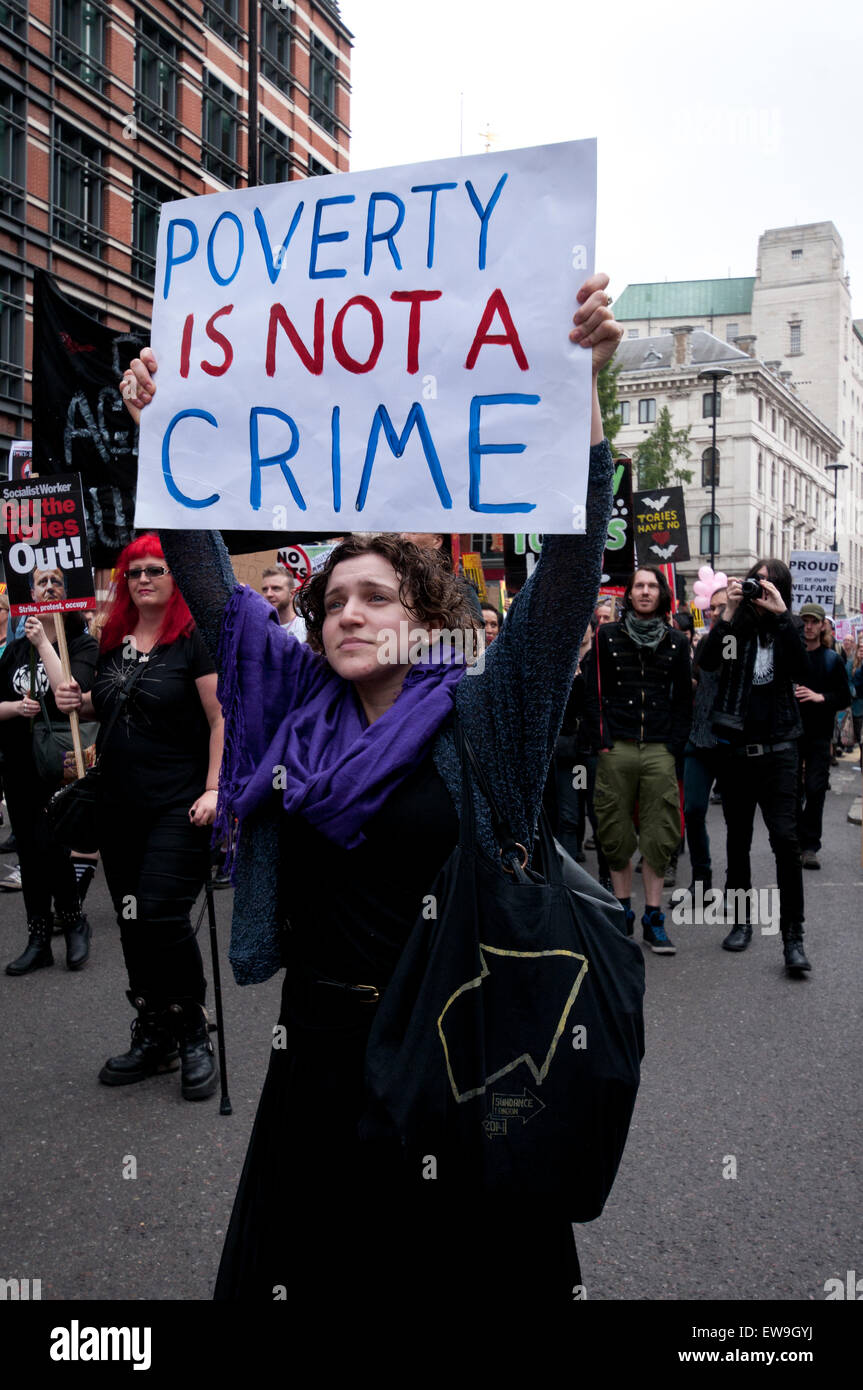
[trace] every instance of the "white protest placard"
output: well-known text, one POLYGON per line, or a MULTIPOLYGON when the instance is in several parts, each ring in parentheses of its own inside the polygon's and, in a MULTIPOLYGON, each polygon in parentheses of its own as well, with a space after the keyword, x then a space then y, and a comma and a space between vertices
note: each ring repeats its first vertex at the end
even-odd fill
POLYGON ((594 267, 596 141, 588 140, 353 174, 329 176, 165 203, 159 229, 152 341, 159 365, 155 398, 142 415, 136 521, 138 527, 304 530, 534 531, 552 533, 584 530, 590 411, 590 352, 568 342, 578 288, 594 267))
POLYGON ((819 603, 825 610, 826 615, 832 617, 836 586, 840 563, 839 553, 835 551, 791 551, 789 563, 793 584, 792 611, 797 614, 805 603, 819 603))

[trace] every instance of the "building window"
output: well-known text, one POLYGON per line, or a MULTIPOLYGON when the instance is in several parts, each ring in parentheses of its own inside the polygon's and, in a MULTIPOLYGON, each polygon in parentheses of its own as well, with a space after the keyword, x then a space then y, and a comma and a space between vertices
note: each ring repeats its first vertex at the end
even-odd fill
POLYGON ((238 125, 238 95, 207 70, 205 74, 204 97, 202 111, 203 167, 230 187, 236 187, 241 172, 237 159, 238 125))
POLYGON ((328 175, 331 171, 319 160, 310 154, 308 158, 308 177, 315 177, 328 175))
POLYGON ((654 423, 656 419, 656 398, 641 398, 638 403, 638 419, 639 423, 654 423))
POLYGON ((791 257, 792 261, 801 261, 803 257, 803 252, 802 248, 796 248, 791 250, 791 257))
POLYGON ((763 399, 759 397, 757 400, 757 417, 759 422, 763 422, 763 410, 764 406, 763 399))
POLYGON ((175 144, 179 130, 177 115, 177 99, 179 68, 176 42, 163 30, 139 13, 137 17, 136 92, 136 118, 140 124, 175 144))
POLYGON ((714 513, 706 513, 701 517, 700 528, 700 555, 718 554, 719 550, 720 525, 718 515, 714 513), (711 547, 711 529, 713 533, 713 544, 711 547))
POLYGON ((631 406, 629 401, 620 401, 618 404, 618 411, 620 419, 622 425, 630 425, 631 406))
POLYGON ((136 172, 134 178, 132 261, 132 275, 150 285, 154 284, 157 240, 161 204, 175 199, 179 196, 174 190, 146 175, 136 172))
POLYGON ((720 478, 720 466, 719 451, 709 447, 702 454, 702 487, 719 486, 720 478))
POLYGON ((56 0, 55 35, 58 63, 83 82, 97 90, 102 91, 104 73, 104 48, 105 16, 91 0, 56 0))
POLYGON ((763 464, 763 457, 760 450, 757 457, 757 489, 759 493, 763 491, 763 477, 764 473, 763 464))
POLYGON ((26 5, 20 0, 0 0, 0 28, 16 36, 23 35, 26 28, 26 5))
POLYGON ((775 459, 771 464, 771 492, 770 490, 771 499, 776 500, 776 486, 777 476, 775 459))
POLYGON ((783 417, 782 425, 783 427, 783 440, 786 444, 788 441, 788 431, 789 427, 788 423, 788 419, 783 417))
POLYGON ((262 184, 275 184, 289 181, 292 149, 290 138, 268 119, 262 116, 259 125, 259 154, 260 180, 262 184))
POLYGON ((260 54, 260 66, 262 75, 269 79, 286 95, 290 95, 291 79, 291 33, 288 20, 283 11, 265 5, 262 12, 260 54))
POLYGON ((0 84, 0 211, 15 216, 23 215, 25 141, 25 123, 23 115, 24 106, 23 99, 10 88, 0 84))
POLYGON ((777 417, 775 409, 771 409, 771 428, 772 432, 776 433, 777 417))
POLYGON ((103 151, 100 147, 70 125, 58 121, 55 134, 54 167, 54 213, 53 236, 96 257, 102 257, 106 240, 102 231, 103 219, 103 151))
POLYGON ((739 334, 739 323, 728 323, 726 326, 726 341, 732 343, 735 341, 739 334))
MULTIPOLYGON (((713 418, 714 391, 710 391, 703 394, 702 401, 702 408, 703 418, 713 418)), ((721 414, 721 395, 717 390, 716 394, 716 413, 717 419, 721 414)))
POLYGON ((792 323, 790 326, 790 339, 789 354, 800 354, 802 351, 802 323, 792 323))
POLYGON ((639 338, 640 334, 640 330, 637 328, 630 328, 627 332, 627 337, 630 339, 635 339, 639 338))
POLYGON ((0 397, 15 400, 22 400, 24 372, 23 365, 24 341, 24 278, 9 270, 0 268, 0 397))
POLYGON ((235 50, 239 49, 243 32, 238 23, 238 0, 205 0, 203 8, 203 16, 205 24, 235 50))
POLYGON ((769 537, 769 548, 770 556, 774 555, 776 545, 775 530, 775 524, 771 521, 769 537))
POLYGON ((333 134, 335 129, 337 68, 336 55, 317 35, 312 34, 310 40, 310 93, 309 112, 311 119, 329 134, 333 134))
POLYGON ((760 556, 762 552, 762 546, 763 530, 761 518, 759 517, 756 523, 756 552, 757 556, 760 556))

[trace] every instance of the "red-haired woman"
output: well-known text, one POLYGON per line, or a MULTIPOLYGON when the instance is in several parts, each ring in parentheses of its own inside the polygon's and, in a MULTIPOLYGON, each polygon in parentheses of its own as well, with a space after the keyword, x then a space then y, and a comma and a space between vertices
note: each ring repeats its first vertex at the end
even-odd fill
POLYGON ((109 1059, 98 1076, 105 1085, 125 1085, 176 1067, 179 1043, 183 1096, 189 1100, 209 1097, 219 1082, 203 1006, 206 986, 200 954, 189 913, 209 871, 209 827, 215 816, 223 734, 214 667, 196 631, 189 609, 175 586, 157 535, 147 534, 130 543, 117 562, 114 591, 100 640, 100 654, 92 692, 83 695, 76 682, 56 681, 56 700, 60 710, 78 709, 106 725, 120 700, 123 710, 100 740, 100 846, 105 874, 117 915, 129 980, 128 998, 137 1011, 130 1051, 109 1059))

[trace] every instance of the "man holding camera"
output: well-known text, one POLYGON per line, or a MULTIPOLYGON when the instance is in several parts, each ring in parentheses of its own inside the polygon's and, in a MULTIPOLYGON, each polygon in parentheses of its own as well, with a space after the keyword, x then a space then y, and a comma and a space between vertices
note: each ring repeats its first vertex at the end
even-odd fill
MULTIPOLYGON (((719 684, 711 724, 729 756, 723 766, 723 804, 727 829, 727 890, 751 890, 750 852, 756 806, 761 808, 775 859, 780 900, 780 921, 786 970, 795 977, 812 969, 803 949, 804 902, 797 825, 798 744, 803 730, 794 685, 807 682, 809 674, 805 648, 790 612, 792 583, 789 568, 779 559, 758 560, 744 580, 730 579, 725 610, 701 644, 700 663, 704 670, 719 670, 719 684)), ((737 922, 721 944, 728 951, 743 951, 750 943, 752 932, 748 909, 745 922, 737 922)))

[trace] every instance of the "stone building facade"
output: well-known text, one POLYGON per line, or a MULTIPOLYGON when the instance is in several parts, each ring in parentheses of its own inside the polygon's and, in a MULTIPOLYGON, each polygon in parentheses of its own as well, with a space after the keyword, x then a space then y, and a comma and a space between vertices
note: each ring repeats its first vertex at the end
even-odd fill
MULTIPOLYGON (((626 328, 625 344, 684 324, 704 330, 760 359, 841 442, 833 461, 846 466, 838 472, 837 534, 842 563, 839 592, 849 612, 859 611, 863 602, 863 322, 853 320, 849 278, 845 271, 842 240, 832 221, 768 230, 759 238, 756 276, 731 279, 631 285, 619 296, 614 310, 626 328)), ((832 497, 834 477, 830 472, 825 476, 832 497)))
POLYGON ((618 385, 622 424, 614 445, 628 455, 649 435, 663 406, 668 406, 674 428, 690 427, 690 459, 682 465, 693 472, 692 482, 684 485, 691 560, 677 565, 690 594, 699 566, 710 561, 711 475, 716 468, 716 567, 739 576, 761 555, 774 554, 787 559, 791 549, 828 549, 833 539, 833 482, 824 466, 837 458, 842 442, 808 407, 787 379, 787 374, 714 335, 688 324, 675 326, 672 332, 623 340, 616 356, 621 366, 618 385), (713 390, 711 381, 699 378, 700 371, 715 366, 731 372, 719 385, 715 459, 712 452, 713 390))

